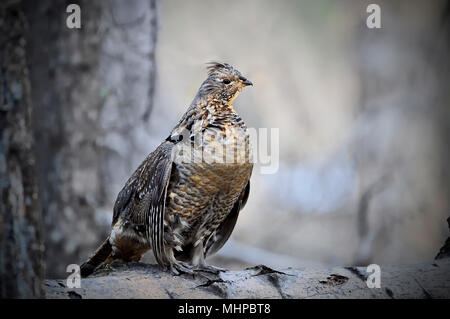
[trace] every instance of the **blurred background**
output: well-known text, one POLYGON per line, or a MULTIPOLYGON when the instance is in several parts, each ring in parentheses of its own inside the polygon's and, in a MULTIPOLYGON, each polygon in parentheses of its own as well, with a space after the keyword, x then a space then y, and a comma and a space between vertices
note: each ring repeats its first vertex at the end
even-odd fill
MULTIPOLYGON (((42 230, 32 234, 44 243, 34 250, 44 253, 45 277, 67 277, 66 265, 84 261, 108 234, 116 195, 137 166, 167 135, 188 107, 206 74, 205 63, 214 60, 231 63, 253 82, 254 86, 244 91, 233 104, 250 128, 279 128, 279 170, 273 174, 262 175, 257 163, 253 173, 251 194, 230 240, 209 262, 232 269, 258 264, 276 267, 417 263, 433 260, 449 233, 446 221, 450 213, 449 179, 450 95, 449 87, 450 1, 244 1, 176 1, 172 0, 94 1, 19 1, 18 14, 12 21, 19 21, 15 47, 4 49, 5 62, 18 54, 27 76, 18 76, 23 86, 19 96, 12 85, 11 94, 30 111, 28 134, 34 144, 28 150, 37 173, 34 210, 42 216, 42 230), (81 29, 67 29, 65 7, 74 2, 81 6, 81 29), (381 6, 381 29, 368 29, 366 7, 373 2, 381 6)), ((151 251, 143 260, 153 263, 151 251)), ((2 28, 9 22, 3 17, 2 28)))
POLYGON ((158 67, 156 97, 150 123, 151 146, 156 146, 183 113, 205 76, 204 62, 212 60, 226 61, 234 65, 256 84, 241 94, 234 104, 248 125, 257 128, 280 128, 280 165, 277 173, 263 176, 257 166, 253 173, 251 195, 247 205, 241 213, 231 241, 217 254, 251 265, 260 263, 284 267, 318 263, 346 265, 376 263, 381 264, 412 263, 432 260, 448 235, 445 219, 450 213, 447 165, 449 112, 449 6, 445 1, 429 3, 414 1, 377 2, 381 8, 381 29, 370 29, 366 27, 367 7, 372 1, 226 1, 195 2, 163 1, 156 54, 158 67))

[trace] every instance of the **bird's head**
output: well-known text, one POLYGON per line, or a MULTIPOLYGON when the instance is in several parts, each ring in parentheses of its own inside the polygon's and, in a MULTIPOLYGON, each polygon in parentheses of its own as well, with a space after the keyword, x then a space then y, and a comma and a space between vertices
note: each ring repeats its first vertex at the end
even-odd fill
POLYGON ((254 85, 236 69, 227 63, 211 62, 208 66, 208 76, 201 86, 199 92, 202 96, 211 97, 220 100, 227 104, 231 104, 245 86, 254 85))

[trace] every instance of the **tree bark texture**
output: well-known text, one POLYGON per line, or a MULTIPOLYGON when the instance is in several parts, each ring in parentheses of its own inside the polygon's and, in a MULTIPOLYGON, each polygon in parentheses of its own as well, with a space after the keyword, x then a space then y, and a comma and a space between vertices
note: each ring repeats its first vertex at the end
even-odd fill
POLYGON ((30 24, 28 36, 28 52, 33 103, 35 108, 33 120, 37 149, 37 160, 44 219, 47 269, 47 278, 64 276, 68 264, 78 264, 88 257, 107 234, 112 214, 112 206, 116 195, 136 164, 134 144, 151 110, 155 70, 154 53, 156 37, 156 1, 150 0, 122 1, 25 1, 24 7, 30 24), (69 29, 66 24, 67 14, 66 9, 70 3, 77 3, 81 9, 81 29, 69 29))
POLYGON ((42 293, 41 285, 44 271, 41 220, 41 211, 38 198, 38 185, 35 172, 34 143, 31 124, 32 108, 30 97, 30 90, 29 77, 26 58, 26 42, 25 35, 27 26, 20 1, 0 3, 0 155, 0 298, 29 298, 40 297, 42 293))

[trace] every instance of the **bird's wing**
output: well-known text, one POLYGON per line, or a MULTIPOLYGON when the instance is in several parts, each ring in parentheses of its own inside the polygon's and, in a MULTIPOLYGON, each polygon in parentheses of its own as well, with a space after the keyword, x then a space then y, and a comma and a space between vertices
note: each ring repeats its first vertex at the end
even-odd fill
POLYGON ((163 267, 166 263, 165 253, 163 248, 164 228, 164 217, 166 197, 171 174, 172 164, 171 152, 174 144, 166 141, 161 144, 148 158, 140 175, 136 195, 141 202, 137 205, 138 210, 133 215, 139 216, 145 227, 145 232, 147 237, 151 243, 154 255, 158 263, 163 267))
POLYGON ((171 155, 173 143, 165 141, 156 148, 142 163, 130 178, 118 196, 114 209, 113 226, 117 221, 118 217, 122 215, 136 226, 141 227, 146 237, 151 244, 153 252, 158 263, 163 267, 166 262, 163 246, 164 230, 164 217, 167 188, 170 180, 172 165, 173 164, 171 155))
POLYGON ((135 194, 138 181, 136 176, 138 172, 141 167, 139 167, 133 175, 128 180, 125 185, 119 193, 115 202, 113 212, 112 226, 114 226, 118 220, 121 215, 126 215, 133 203, 132 199, 135 194))
POLYGON ((245 205, 247 201, 249 195, 250 189, 250 181, 248 181, 247 185, 246 185, 232 209, 228 215, 223 222, 219 225, 214 234, 210 237, 209 237, 204 246, 205 256, 211 255, 218 251, 226 242, 229 238, 235 226, 240 211, 245 205))

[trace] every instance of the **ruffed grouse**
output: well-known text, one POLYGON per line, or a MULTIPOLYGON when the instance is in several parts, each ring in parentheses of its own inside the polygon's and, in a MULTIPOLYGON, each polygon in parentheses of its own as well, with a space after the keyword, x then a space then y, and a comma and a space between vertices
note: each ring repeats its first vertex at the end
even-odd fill
POLYGON ((169 135, 141 164, 126 183, 116 199, 110 235, 91 257, 81 267, 81 276, 88 276, 100 263, 118 259, 129 261, 138 261, 145 252, 151 249, 159 265, 175 274, 184 273, 191 273, 196 270, 217 272, 221 269, 205 264, 205 257, 214 253, 222 247, 231 235, 240 211, 244 206, 249 195, 251 173, 253 166, 250 154, 249 137, 246 125, 233 108, 232 103, 242 89, 252 83, 230 64, 213 62, 208 67, 208 77, 203 83, 187 111, 169 135))

